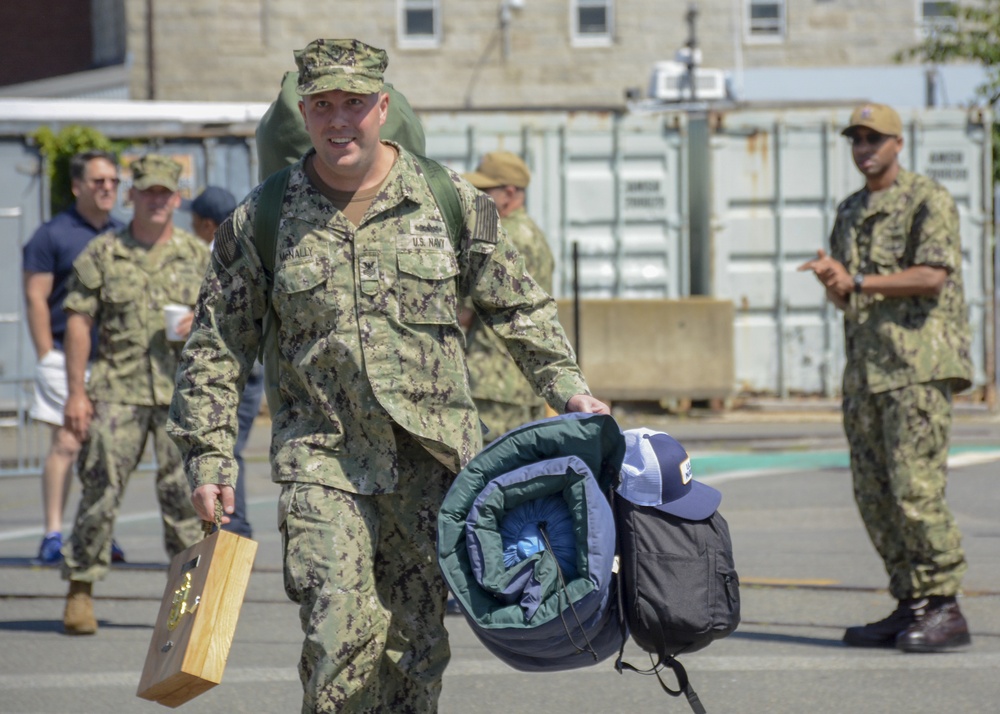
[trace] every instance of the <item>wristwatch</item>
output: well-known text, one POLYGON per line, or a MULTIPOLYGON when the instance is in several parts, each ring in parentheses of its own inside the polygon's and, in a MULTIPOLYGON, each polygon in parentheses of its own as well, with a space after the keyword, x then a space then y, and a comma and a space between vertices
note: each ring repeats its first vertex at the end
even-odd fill
POLYGON ((853 289, 854 293, 860 294, 862 291, 862 286, 864 279, 864 275, 861 273, 856 273, 853 278, 853 289))

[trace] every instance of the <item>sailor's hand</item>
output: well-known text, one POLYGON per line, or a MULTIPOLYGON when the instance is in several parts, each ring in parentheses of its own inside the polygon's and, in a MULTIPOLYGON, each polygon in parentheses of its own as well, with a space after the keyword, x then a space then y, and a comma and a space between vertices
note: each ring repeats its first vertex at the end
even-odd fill
POLYGON ((565 408, 565 412, 576 412, 602 414, 610 415, 611 411, 609 406, 592 396, 584 394, 578 394, 570 398, 567 402, 565 408))
POLYGON ((216 516, 216 502, 221 499, 224 514, 220 523, 225 524, 230 522, 229 514, 235 512, 235 493, 233 487, 216 484, 203 484, 195 489, 192 495, 192 502, 198 516, 204 521, 215 523, 216 516))

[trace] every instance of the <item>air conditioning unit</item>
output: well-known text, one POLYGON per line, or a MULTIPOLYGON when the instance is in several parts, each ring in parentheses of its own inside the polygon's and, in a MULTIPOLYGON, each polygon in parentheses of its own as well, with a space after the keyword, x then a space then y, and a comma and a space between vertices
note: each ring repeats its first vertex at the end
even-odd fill
MULTIPOLYGON (((676 61, 664 61, 655 64, 652 72, 648 97, 662 101, 680 101, 693 99, 687 65, 676 61)), ((695 85, 695 97, 698 101, 707 100, 719 100, 727 98, 726 76, 724 70, 696 67, 694 71, 695 85)))

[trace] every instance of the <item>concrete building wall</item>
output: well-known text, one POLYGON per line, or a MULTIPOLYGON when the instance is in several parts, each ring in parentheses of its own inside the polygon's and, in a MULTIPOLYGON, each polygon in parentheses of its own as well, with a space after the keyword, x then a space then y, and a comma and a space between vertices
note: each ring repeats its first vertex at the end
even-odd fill
MULTIPOLYGON (((627 88, 646 88, 653 63, 672 58, 688 37, 684 1, 614 0, 614 40, 606 47, 574 47, 571 36, 571 0, 524 0, 522 8, 511 11, 507 35, 501 32, 499 0, 439 0, 442 39, 437 49, 402 48, 397 38, 398 0, 125 0, 129 50, 132 57, 131 96, 158 99, 263 101, 273 98, 283 71, 294 69, 292 51, 319 37, 356 37, 390 51, 388 79, 403 91, 417 109, 497 108, 570 106, 591 107, 622 106, 627 88), (146 23, 148 7, 153 8, 153 24, 146 23), (146 39, 152 36, 152 53, 146 39)), ((788 0, 785 10, 786 34, 778 41, 745 37, 745 0, 704 0, 698 4, 697 33, 704 66, 718 68, 868 66, 890 64, 893 53, 918 41, 915 0, 788 0)))

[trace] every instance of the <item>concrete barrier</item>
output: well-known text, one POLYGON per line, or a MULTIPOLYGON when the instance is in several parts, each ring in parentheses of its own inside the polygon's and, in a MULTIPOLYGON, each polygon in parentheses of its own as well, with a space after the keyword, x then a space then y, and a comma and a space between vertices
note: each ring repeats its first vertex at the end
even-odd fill
POLYGON ((586 378, 596 396, 607 399, 644 401, 722 399, 730 398, 735 392, 735 363, 733 349, 734 307, 732 301, 696 297, 683 299, 585 299, 580 302, 579 345, 575 328, 573 300, 558 300, 560 319, 577 352, 586 378))

